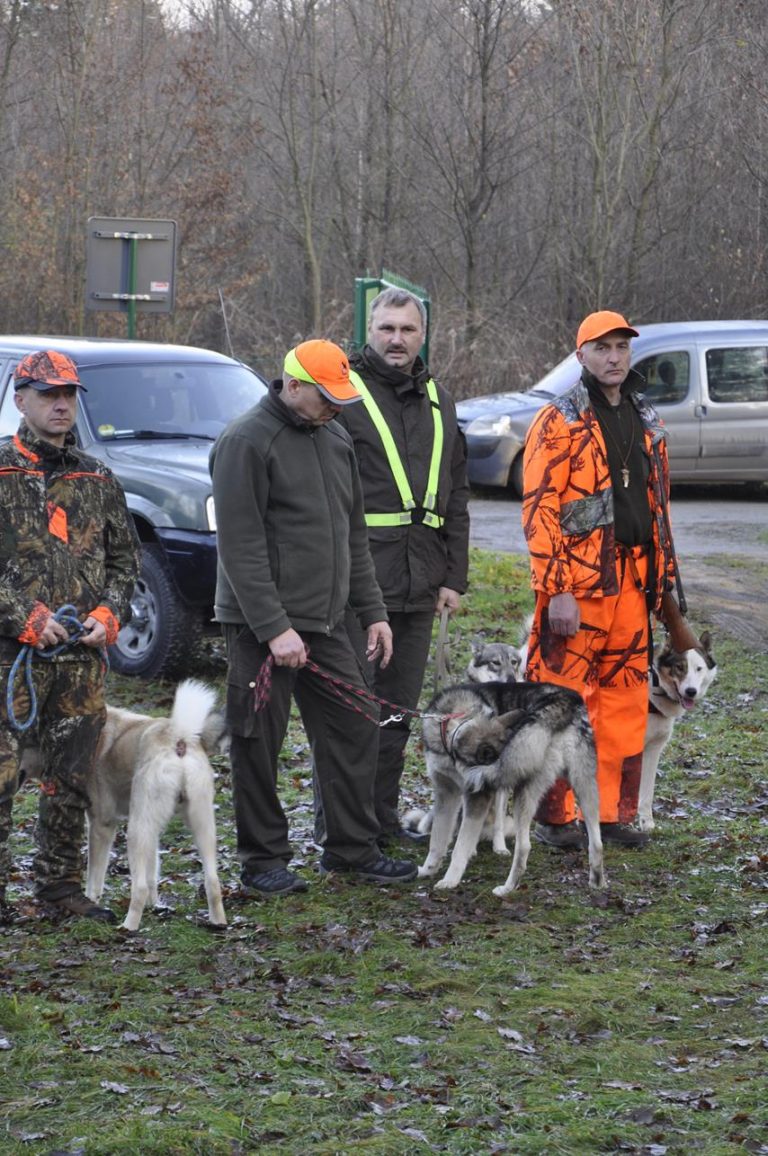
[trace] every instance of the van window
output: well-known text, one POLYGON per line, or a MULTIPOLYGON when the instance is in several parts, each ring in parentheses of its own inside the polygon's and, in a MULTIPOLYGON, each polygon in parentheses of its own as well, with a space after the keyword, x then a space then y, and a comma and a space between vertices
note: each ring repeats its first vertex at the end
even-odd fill
POLYGON ((14 398, 14 390, 12 380, 9 378, 0 409, 0 437, 15 434, 18 429, 21 418, 21 414, 16 406, 14 398))
POLYGON ((712 401, 728 403, 768 402, 768 347, 762 346, 749 347, 711 349, 706 351, 706 361, 709 397, 712 401))
POLYGON ((661 405, 678 403, 684 400, 688 394, 690 373, 690 363, 689 354, 684 351, 664 352, 649 356, 632 367, 645 378, 646 384, 642 391, 654 405, 661 405))

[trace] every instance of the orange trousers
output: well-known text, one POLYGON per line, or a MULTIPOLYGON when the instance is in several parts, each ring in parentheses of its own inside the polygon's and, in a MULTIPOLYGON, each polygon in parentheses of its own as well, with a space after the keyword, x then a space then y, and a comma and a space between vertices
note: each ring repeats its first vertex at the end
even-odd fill
MULTIPOLYGON (((645 594, 649 560, 646 548, 616 547, 616 563, 619 594, 597 599, 580 599, 581 625, 576 635, 570 639, 550 632, 548 618, 549 595, 538 594, 529 644, 528 680, 553 683, 577 690, 583 696, 595 736, 601 823, 629 823, 636 817, 648 706, 649 620, 645 594)), ((565 780, 558 780, 539 805, 536 818, 541 822, 558 825, 576 818, 575 797, 565 780)))

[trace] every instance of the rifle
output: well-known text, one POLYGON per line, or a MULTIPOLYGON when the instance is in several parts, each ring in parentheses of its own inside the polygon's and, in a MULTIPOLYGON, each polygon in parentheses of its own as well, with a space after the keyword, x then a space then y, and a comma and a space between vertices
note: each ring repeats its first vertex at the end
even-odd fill
POLYGON ((677 555, 673 540, 661 460, 657 442, 652 448, 656 462, 662 513, 666 532, 672 555, 675 579, 675 585, 678 596, 677 600, 672 590, 664 592, 661 597, 661 608, 659 616, 669 635, 670 641, 674 650, 680 652, 690 649, 701 649, 699 640, 685 619, 687 604, 683 590, 677 555))

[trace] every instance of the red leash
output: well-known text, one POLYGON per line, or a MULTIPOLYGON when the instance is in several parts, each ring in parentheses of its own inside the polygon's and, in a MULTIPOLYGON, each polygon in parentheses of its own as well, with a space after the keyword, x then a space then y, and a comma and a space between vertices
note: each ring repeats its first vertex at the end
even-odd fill
MULTIPOLYGON (((382 727, 394 722, 400 722, 406 714, 415 717, 424 717, 421 711, 413 710, 377 697, 365 689, 345 682, 329 674, 308 658, 306 666, 312 673, 331 685, 335 694, 353 710, 367 718, 370 722, 376 722, 355 700, 342 692, 342 690, 363 700, 379 706, 385 706, 397 712, 376 724, 382 727)), ((254 693, 254 711, 257 713, 268 705, 271 692, 272 674, 274 659, 270 653, 262 665, 256 678, 252 685, 254 693)), ((462 716, 451 715, 439 715, 440 720, 462 716)))

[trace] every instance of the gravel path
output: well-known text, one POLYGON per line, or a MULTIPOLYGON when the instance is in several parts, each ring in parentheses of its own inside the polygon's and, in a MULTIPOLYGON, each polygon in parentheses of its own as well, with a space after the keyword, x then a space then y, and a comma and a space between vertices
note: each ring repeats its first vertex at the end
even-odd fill
MULTIPOLYGON (((697 622, 710 626, 715 634, 725 632, 752 648, 768 654, 768 494, 756 494, 734 497, 735 490, 705 490, 684 489, 672 496, 672 518, 683 582, 691 616, 697 622)), ((495 495, 474 496, 470 502, 471 544, 483 549, 514 553, 526 553, 520 519, 520 503, 510 497, 495 495)))

